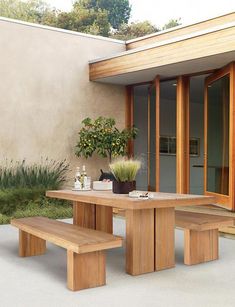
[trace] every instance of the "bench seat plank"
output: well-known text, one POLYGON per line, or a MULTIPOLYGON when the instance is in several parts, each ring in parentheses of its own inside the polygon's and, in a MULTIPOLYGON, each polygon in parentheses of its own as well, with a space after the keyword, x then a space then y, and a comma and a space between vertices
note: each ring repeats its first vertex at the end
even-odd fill
POLYGON ((16 227, 25 232, 37 237, 55 244, 66 249, 74 252, 79 254, 91 252, 104 250, 112 248, 121 247, 122 245, 122 238, 106 233, 99 231, 81 227, 74 225, 50 219, 42 217, 35 217, 29 218, 15 219, 11 221, 11 224, 16 227))
POLYGON ((181 228, 199 231, 203 231, 207 230, 218 229, 219 227, 228 226, 233 226, 234 224, 234 219, 229 217, 199 213, 184 211, 176 211, 176 226, 181 228))

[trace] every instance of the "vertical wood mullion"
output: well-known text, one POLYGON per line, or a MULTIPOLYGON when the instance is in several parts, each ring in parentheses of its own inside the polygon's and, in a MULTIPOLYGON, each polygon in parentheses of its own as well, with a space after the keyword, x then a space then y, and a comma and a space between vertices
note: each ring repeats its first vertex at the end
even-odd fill
POLYGON ((177 144, 176 163, 176 193, 189 193, 189 77, 181 76, 177 78, 177 105, 176 109, 177 109, 176 131, 177 141, 176 139, 177 144))

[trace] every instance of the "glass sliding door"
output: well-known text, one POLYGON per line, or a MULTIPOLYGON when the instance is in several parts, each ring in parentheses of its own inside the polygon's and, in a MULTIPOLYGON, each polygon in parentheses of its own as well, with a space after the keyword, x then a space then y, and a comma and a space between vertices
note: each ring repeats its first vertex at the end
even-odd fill
POLYGON ((141 160, 142 163, 141 170, 138 172, 136 180, 137 185, 137 189, 142 190, 148 190, 148 163, 149 165, 148 156, 148 133, 149 129, 148 124, 149 126, 148 101, 148 95, 149 85, 141 85, 133 87, 133 123, 136 128, 138 128, 138 134, 134 142, 134 157, 141 160))
POLYGON ((148 140, 148 162, 149 160, 148 167, 149 170, 148 175, 148 190, 152 191, 156 191, 156 88, 155 84, 154 84, 149 87, 148 104, 148 140))
POLYGON ((207 121, 207 191, 225 195, 228 195, 229 189, 229 75, 225 75, 225 76, 210 83, 207 88, 207 106, 208 108, 207 121))
POLYGON ((137 137, 134 142, 134 157, 140 159, 141 159, 142 165, 141 169, 136 178, 137 185, 137 189, 142 190, 158 191, 159 175, 158 176, 159 164, 159 96, 159 92, 157 89, 159 86, 159 80, 157 77, 151 84, 143 85, 133 86, 133 123, 139 130, 137 137))
POLYGON ((176 102, 177 80, 170 80, 168 81, 162 81, 160 84, 160 192, 176 192, 176 102))
POLYGON ((204 186, 205 194, 216 196, 218 204, 230 209, 234 208, 234 162, 233 157, 235 148, 233 130, 234 132, 234 88, 233 79, 234 81, 233 65, 228 65, 227 67, 206 78, 205 83, 205 153, 204 162, 205 166, 204 171, 204 177, 205 181, 204 186))

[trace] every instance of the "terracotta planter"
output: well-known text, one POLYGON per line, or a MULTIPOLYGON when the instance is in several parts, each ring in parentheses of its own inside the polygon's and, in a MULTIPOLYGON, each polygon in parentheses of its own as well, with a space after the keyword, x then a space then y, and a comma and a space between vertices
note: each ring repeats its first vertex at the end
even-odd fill
POLYGON ((132 191, 136 189, 136 181, 128 182, 120 182, 115 180, 114 182, 113 180, 113 193, 118 194, 127 194, 132 191))

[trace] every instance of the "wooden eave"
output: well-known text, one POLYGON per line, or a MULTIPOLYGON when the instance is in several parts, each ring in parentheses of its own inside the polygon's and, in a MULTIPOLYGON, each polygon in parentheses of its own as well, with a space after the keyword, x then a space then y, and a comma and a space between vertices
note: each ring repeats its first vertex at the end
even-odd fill
POLYGON ((227 24, 203 31, 196 32, 191 35, 186 35, 150 45, 121 53, 108 58, 93 61, 89 63, 90 73, 90 80, 95 81, 100 79, 144 70, 189 61, 221 54, 231 52, 235 50, 235 21, 227 24))

